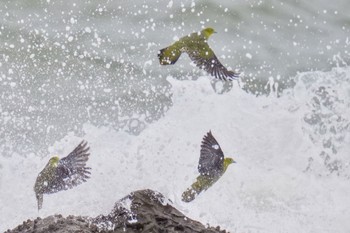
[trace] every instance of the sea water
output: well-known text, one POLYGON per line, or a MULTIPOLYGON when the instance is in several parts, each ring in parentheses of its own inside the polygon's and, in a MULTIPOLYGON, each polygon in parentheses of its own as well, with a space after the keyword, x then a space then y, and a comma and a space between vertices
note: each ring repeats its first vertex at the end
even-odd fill
POLYGON ((52 1, 5 1, 0 8, 3 17, 0 22, 0 92, 1 99, 0 106, 0 231, 12 228, 29 218, 44 217, 55 213, 94 216, 108 213, 116 201, 134 190, 148 188, 160 191, 184 214, 205 224, 218 225, 232 232, 346 232, 350 230, 349 217, 350 109, 350 70, 348 66, 349 27, 348 2, 343 0, 331 5, 325 1, 310 1, 306 3, 273 1, 225 1, 219 4, 211 1, 155 2, 135 1, 76 1, 71 3, 52 1), (205 26, 213 26, 217 32, 208 42, 224 65, 244 71, 241 80, 228 83, 218 82, 191 64, 188 57, 182 56, 175 66, 159 67, 156 52, 184 35, 199 30, 205 26), (45 196, 42 210, 38 212, 33 188, 36 177, 52 155, 65 156, 83 139, 88 141, 92 153, 87 165, 92 168, 91 178, 85 183, 73 189, 45 196), (181 194, 196 178, 201 139, 210 129, 226 155, 237 160, 217 183, 190 203, 181 202, 181 194))

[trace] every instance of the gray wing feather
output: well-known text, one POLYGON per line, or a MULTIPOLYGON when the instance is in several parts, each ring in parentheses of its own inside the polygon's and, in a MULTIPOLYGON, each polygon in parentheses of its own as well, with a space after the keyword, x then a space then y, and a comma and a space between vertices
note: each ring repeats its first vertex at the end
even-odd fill
POLYGON ((210 130, 204 137, 202 142, 199 161, 198 170, 201 175, 212 176, 216 176, 222 173, 223 169, 223 165, 224 155, 219 144, 213 136, 210 130))
POLYGON ((88 153, 89 149, 91 148, 87 147, 87 142, 83 141, 69 154, 69 155, 61 159, 56 169, 56 177, 55 181, 53 185, 57 191, 70 189, 82 183, 87 181, 90 176, 90 168, 85 166, 87 161, 88 161, 90 153, 88 153))
POLYGON ((206 50, 210 52, 208 53, 213 55, 209 58, 205 58, 201 57, 199 52, 197 51, 192 52, 188 52, 188 54, 191 59, 196 65, 198 67, 206 71, 211 75, 218 79, 223 80, 234 80, 238 78, 240 73, 239 73, 232 71, 227 70, 221 63, 216 56, 209 46, 206 46, 206 50))

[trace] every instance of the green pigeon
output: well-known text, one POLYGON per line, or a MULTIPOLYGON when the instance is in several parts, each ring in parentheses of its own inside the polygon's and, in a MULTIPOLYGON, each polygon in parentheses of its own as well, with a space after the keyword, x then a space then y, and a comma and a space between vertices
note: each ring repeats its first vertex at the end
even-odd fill
POLYGON ((233 80, 239 78, 239 73, 232 71, 227 70, 221 63, 216 56, 213 51, 209 46, 207 42, 208 38, 214 33, 216 33, 213 28, 206 28, 199 32, 196 32, 189 35, 181 38, 173 44, 168 47, 161 49, 158 53, 158 57, 161 65, 166 65, 175 64, 178 59, 183 52, 187 53, 192 61, 196 64, 196 66, 206 71, 211 75, 221 80, 233 80))
POLYGON ((34 187, 35 192, 38 205, 38 210, 42 209, 43 199, 43 194, 50 194, 58 192, 64 190, 70 189, 86 181, 89 177, 91 168, 85 166, 89 158, 89 147, 87 147, 87 142, 82 141, 69 155, 61 159, 57 156, 52 157, 49 161, 45 167, 39 174, 36 180, 34 187))
POLYGON ((214 184, 225 172, 230 164, 237 163, 231 158, 225 158, 220 146, 210 131, 203 137, 201 148, 199 161, 198 170, 200 174, 197 178, 195 182, 182 194, 182 201, 187 202, 194 200, 197 195, 206 190, 214 184))

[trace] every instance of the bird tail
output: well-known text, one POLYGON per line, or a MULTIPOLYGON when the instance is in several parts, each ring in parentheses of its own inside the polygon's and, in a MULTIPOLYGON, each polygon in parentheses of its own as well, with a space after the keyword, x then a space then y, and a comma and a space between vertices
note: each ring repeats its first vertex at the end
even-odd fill
POLYGON ((182 197, 182 201, 185 202, 190 202, 194 200, 199 193, 198 193, 192 188, 188 188, 187 190, 183 192, 182 197))
POLYGON ((37 193, 36 196, 37 201, 38 205, 38 211, 42 208, 43 200, 43 194, 39 193, 37 193))
POLYGON ((186 202, 190 202, 194 200, 201 192, 207 190, 210 186, 210 185, 203 183, 203 179, 200 175, 197 179, 187 190, 183 192, 182 197, 182 201, 186 202))
POLYGON ((159 61, 161 65, 170 65, 175 64, 179 57, 180 57, 181 53, 180 49, 176 48, 176 46, 172 45, 171 46, 164 48, 159 51, 158 50, 158 55, 159 61))

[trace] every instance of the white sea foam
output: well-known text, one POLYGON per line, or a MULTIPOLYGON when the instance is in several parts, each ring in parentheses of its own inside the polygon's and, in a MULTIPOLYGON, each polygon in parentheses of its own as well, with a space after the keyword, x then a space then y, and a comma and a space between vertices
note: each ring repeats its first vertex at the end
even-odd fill
MULTIPOLYGON (((304 117, 313 110, 310 102, 314 97, 313 89, 305 84, 305 76, 310 75, 318 77, 323 81, 341 75, 345 81, 350 75, 349 69, 336 69, 330 72, 317 72, 300 74, 297 87, 290 93, 280 98, 272 97, 255 97, 244 92, 235 85, 231 92, 219 95, 214 92, 207 77, 202 77, 195 81, 178 81, 168 77, 172 85, 173 97, 173 107, 158 121, 148 125, 137 137, 123 132, 117 132, 110 128, 97 128, 89 123, 84 126, 85 138, 91 148, 91 156, 88 164, 92 169, 91 180, 71 190, 44 196, 43 209, 38 213, 33 187, 37 174, 45 165, 50 155, 42 159, 32 154, 26 156, 17 155, 7 158, 2 157, 0 173, 0 216, 1 222, 0 231, 12 228, 29 218, 42 217, 57 213, 95 216, 108 213, 117 200, 138 189, 150 188, 159 191, 171 199, 177 209, 182 211, 185 215, 211 225, 219 225, 232 232, 349 232, 350 202, 350 187, 346 172, 341 170, 336 173, 323 166, 324 162, 320 152, 325 149, 319 141, 310 139, 318 130, 304 130, 311 125, 305 123, 304 117), (231 165, 223 176, 213 187, 202 193, 191 203, 181 203, 181 194, 193 181, 197 175, 197 166, 202 138, 211 129, 226 156, 233 157, 237 163, 231 165)), ((67 155, 82 139, 70 134, 51 146, 50 151, 54 154, 67 155)), ((349 153, 349 141, 348 130, 338 131, 342 136, 342 142, 338 141, 336 154, 327 153, 331 159, 341 158, 345 170, 349 153)), ((341 94, 337 99, 349 99, 349 86, 344 82, 335 84, 341 94)), ((338 101, 336 105, 345 107, 339 113, 344 121, 349 120, 347 101, 338 101)), ((322 83, 314 80, 312 85, 322 83)))

